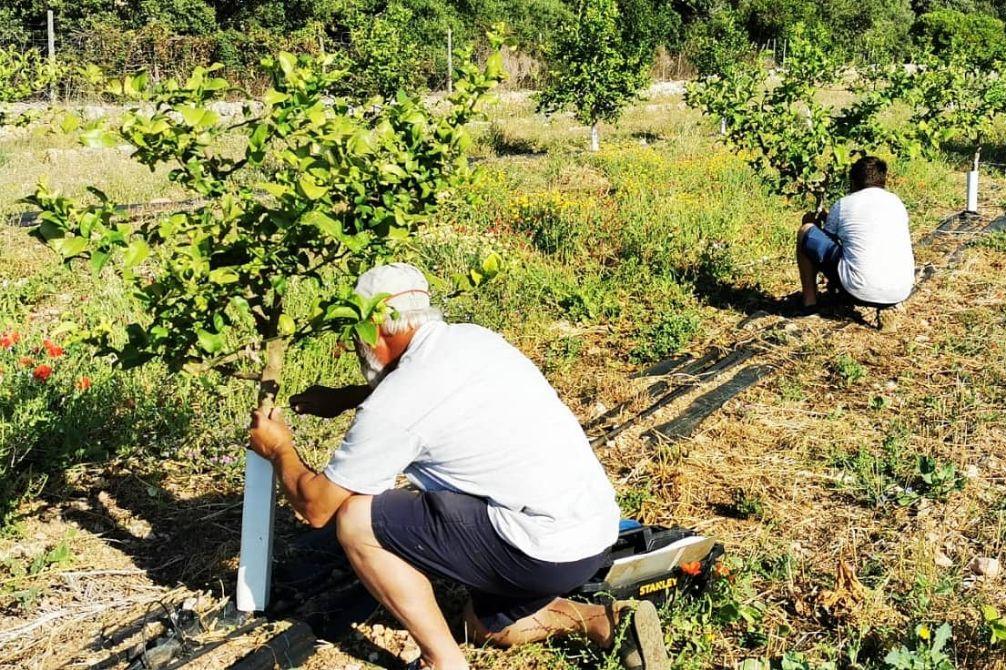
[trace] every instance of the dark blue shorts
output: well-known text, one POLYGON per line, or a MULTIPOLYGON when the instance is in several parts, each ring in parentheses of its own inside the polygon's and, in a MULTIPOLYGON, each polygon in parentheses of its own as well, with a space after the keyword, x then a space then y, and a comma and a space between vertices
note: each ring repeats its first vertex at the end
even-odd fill
POLYGON ((539 611, 554 599, 582 585, 606 563, 606 553, 573 562, 557 563, 531 558, 502 539, 489 521, 487 502, 481 498, 445 491, 418 493, 394 488, 376 496, 372 504, 372 530, 382 547, 398 556, 425 574, 455 581, 469 588, 475 613, 490 632, 498 632, 518 620, 539 611))
POLYGON ((815 225, 804 234, 801 245, 803 251, 813 263, 816 270, 824 274, 834 288, 840 288, 841 284, 838 274, 838 266, 843 254, 843 248, 837 239, 815 225))

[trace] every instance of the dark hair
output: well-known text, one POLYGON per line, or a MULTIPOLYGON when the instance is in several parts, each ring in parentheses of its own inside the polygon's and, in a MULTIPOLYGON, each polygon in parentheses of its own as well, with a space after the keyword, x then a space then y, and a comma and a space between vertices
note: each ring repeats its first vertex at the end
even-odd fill
POLYGON ((850 179, 852 190, 856 191, 872 187, 885 188, 887 179, 887 163, 876 156, 864 156, 855 162, 850 169, 850 179))

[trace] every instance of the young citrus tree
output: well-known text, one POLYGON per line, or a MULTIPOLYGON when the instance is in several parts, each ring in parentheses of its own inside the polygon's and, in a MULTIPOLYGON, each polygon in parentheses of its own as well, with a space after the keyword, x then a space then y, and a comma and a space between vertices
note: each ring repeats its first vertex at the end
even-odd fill
POLYGON ((928 154, 935 154, 951 143, 960 143, 971 153, 974 172, 978 170, 982 148, 987 141, 999 116, 1006 112, 1006 83, 1000 75, 1002 69, 1000 65, 987 66, 962 53, 954 53, 942 58, 924 56, 920 58, 917 68, 903 76, 904 99, 913 111, 900 139, 907 144, 919 147, 928 154))
POLYGON ((832 57, 825 46, 827 37, 821 29, 808 30, 799 25, 793 32, 785 70, 777 83, 771 81, 763 65, 754 63, 739 63, 723 72, 705 77, 689 87, 685 98, 688 104, 724 121, 727 143, 741 150, 748 161, 777 193, 797 200, 820 211, 828 201, 842 194, 847 169, 855 155, 890 144, 892 136, 880 125, 879 117, 895 99, 891 87, 884 85, 861 91, 856 101, 845 107, 837 108, 820 101, 820 89, 841 82, 843 73, 837 60, 832 57))
MULTIPOLYGON (((83 258, 95 273, 111 268, 129 287, 142 316, 130 324, 106 323, 80 334, 81 339, 127 368, 158 359, 176 370, 257 378, 260 406, 269 408, 278 390, 286 349, 325 331, 375 344, 383 308, 381 295, 369 300, 354 294, 355 280, 363 271, 392 257, 447 196, 468 178, 466 123, 477 114, 476 104, 504 75, 498 50, 482 69, 467 61, 457 69, 455 90, 444 110, 434 114, 418 98, 399 93, 394 99, 375 98, 363 104, 331 96, 348 72, 334 67, 332 58, 280 54, 263 62, 273 86, 237 120, 223 120, 209 105, 232 91, 227 81, 215 75, 220 66, 197 68, 187 80, 151 85, 145 73, 114 83, 113 92, 136 102, 113 131, 101 130, 84 135, 92 145, 126 142, 136 149, 132 157, 151 169, 171 164, 169 176, 203 204, 149 221, 129 222, 98 189, 90 189, 95 201, 81 204, 41 186, 26 200, 42 210, 34 234, 68 262, 83 258), (290 299, 295 285, 310 285, 308 305, 290 299)), ((248 451, 238 605, 244 611, 264 609, 268 593, 274 485, 269 463, 248 451)), ((489 37, 498 48, 502 40, 492 32, 489 37)))
POLYGON ((649 69, 652 62, 652 44, 632 44, 625 40, 619 25, 619 11, 616 0, 578 0, 575 18, 561 28, 554 44, 547 50, 546 57, 549 64, 549 82, 538 98, 538 110, 551 114, 564 109, 572 109, 576 120, 591 127, 591 151, 598 151, 600 143, 598 125, 601 121, 615 122, 627 104, 636 98, 638 91, 649 81, 649 69))
POLYGON ((11 115, 5 107, 10 103, 21 101, 45 92, 65 74, 65 69, 57 64, 53 64, 36 49, 21 50, 15 47, 0 48, 0 125, 21 125, 30 121, 31 116, 27 114, 11 115))

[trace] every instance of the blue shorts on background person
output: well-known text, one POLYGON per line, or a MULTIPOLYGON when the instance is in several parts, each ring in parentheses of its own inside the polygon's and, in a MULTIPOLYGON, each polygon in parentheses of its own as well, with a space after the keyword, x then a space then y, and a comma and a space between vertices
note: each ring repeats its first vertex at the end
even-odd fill
POLYGON ((837 239, 832 235, 817 226, 809 229, 803 237, 801 245, 802 249, 813 264, 816 271, 825 275, 831 288, 836 289, 841 287, 838 269, 839 262, 843 255, 843 248, 837 239))

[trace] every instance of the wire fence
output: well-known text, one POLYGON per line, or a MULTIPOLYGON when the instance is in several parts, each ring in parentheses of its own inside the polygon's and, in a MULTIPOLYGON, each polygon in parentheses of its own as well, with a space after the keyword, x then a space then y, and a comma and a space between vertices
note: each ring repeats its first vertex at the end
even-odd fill
MULTIPOLYGON (((105 76, 115 78, 146 71, 154 81, 170 78, 184 78, 197 66, 219 62, 225 65, 225 77, 240 88, 253 93, 261 91, 269 84, 260 63, 261 58, 281 50, 303 53, 346 53, 351 56, 354 46, 349 34, 332 36, 320 26, 281 36, 261 29, 253 29, 246 32, 229 29, 202 36, 173 34, 163 26, 151 25, 136 29, 97 26, 85 31, 62 25, 58 15, 53 15, 51 30, 46 19, 25 24, 14 34, 0 34, 0 47, 14 47, 20 50, 34 49, 45 56, 52 46, 54 59, 65 69, 57 94, 61 100, 82 101, 96 97, 98 92, 82 77, 79 69, 88 64, 99 66, 105 76)), ((426 45, 410 77, 433 91, 449 91, 451 87, 451 67, 469 45, 457 44, 446 29, 441 44, 426 45)), ((540 89, 545 82, 548 71, 540 60, 525 52, 506 50, 503 63, 510 76, 501 88, 508 90, 540 89)), ((680 80, 694 76, 695 71, 685 55, 660 48, 655 56, 651 74, 656 81, 680 80)), ((473 45, 478 60, 487 55, 487 45, 473 45)))

